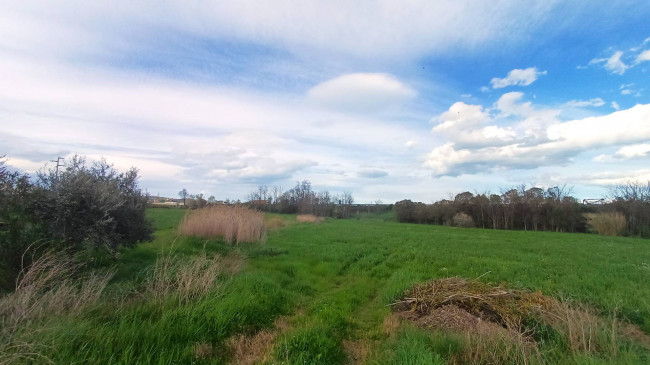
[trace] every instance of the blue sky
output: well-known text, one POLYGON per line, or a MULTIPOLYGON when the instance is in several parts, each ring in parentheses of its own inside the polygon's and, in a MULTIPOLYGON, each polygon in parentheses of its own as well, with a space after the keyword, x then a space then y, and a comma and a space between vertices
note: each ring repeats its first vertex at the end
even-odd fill
POLYGON ((85 155, 90 160, 104 157, 122 170, 134 165, 140 169, 142 185, 151 193, 175 197, 182 188, 223 199, 243 198, 259 184, 289 187, 306 178, 319 190, 351 191, 359 202, 394 201, 406 198, 429 202, 463 191, 494 192, 520 184, 548 187, 567 184, 579 198, 598 198, 606 195, 608 186, 630 180, 650 181, 650 3, 629 1, 541 1, 537 2, 415 1, 165 1, 155 2, 113 1, 55 1, 1 1, 0 30, 0 154, 6 154, 9 166, 31 173, 58 156, 85 155))

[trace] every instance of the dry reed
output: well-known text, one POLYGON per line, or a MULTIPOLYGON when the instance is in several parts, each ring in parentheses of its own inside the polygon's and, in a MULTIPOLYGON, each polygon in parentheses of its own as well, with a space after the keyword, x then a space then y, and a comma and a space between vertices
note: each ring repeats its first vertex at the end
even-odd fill
POLYGON ((300 222, 317 223, 324 221, 324 217, 316 217, 315 215, 309 214, 302 214, 296 216, 296 221, 300 222))
POLYGON ((601 235, 612 236, 620 236, 624 234, 626 229, 626 222, 625 215, 619 212, 615 212, 613 213, 595 213, 585 214, 588 222, 597 233, 601 235))
POLYGON ((264 214, 260 212, 244 206, 237 206, 218 205, 193 211, 189 211, 179 226, 179 231, 181 234, 201 237, 205 238, 222 237, 225 242, 238 244, 242 242, 263 242, 266 236, 266 227, 264 221, 264 214))
POLYGON ((285 220, 279 217, 271 217, 265 221, 266 228, 270 230, 275 229, 284 228, 287 224, 285 220))

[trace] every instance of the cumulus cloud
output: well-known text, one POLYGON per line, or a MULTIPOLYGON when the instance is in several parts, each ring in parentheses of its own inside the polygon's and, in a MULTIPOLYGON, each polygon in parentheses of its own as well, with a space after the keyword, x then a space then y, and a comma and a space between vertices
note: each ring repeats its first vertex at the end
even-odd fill
MULTIPOLYGON (((584 152, 608 146, 624 145, 618 153, 617 157, 634 156, 647 153, 644 144, 626 148, 625 145, 630 145, 650 139, 650 126, 647 122, 650 117, 650 104, 636 106, 632 108, 607 115, 563 122, 556 119, 557 111, 549 110, 537 110, 529 103, 516 103, 522 96, 509 94, 503 97, 496 104, 498 109, 507 115, 519 115, 519 121, 507 130, 512 132, 507 138, 495 139, 487 137, 469 144, 463 134, 449 135, 450 141, 432 150, 425 162, 425 166, 433 170, 435 176, 468 174, 505 169, 530 169, 543 166, 568 164, 574 156, 584 152), (544 127, 531 132, 531 118, 545 118, 544 127), (529 138, 530 135, 538 135, 536 139, 529 138)), ((478 116, 482 117, 484 122, 490 122, 488 115, 480 106, 467 106, 457 103, 439 117, 444 119, 454 112, 458 115, 459 108, 475 111, 473 120, 470 124, 476 129, 478 116)), ((476 133, 469 128, 468 135, 476 137, 476 133)))
POLYGON ((508 128, 501 128, 492 124, 493 122, 488 112, 480 105, 470 105, 463 102, 456 102, 444 113, 433 119, 433 121, 438 123, 433 129, 434 132, 442 134, 447 138, 453 140, 457 146, 478 146, 485 145, 504 144, 510 142, 514 137, 514 131, 508 128))
POLYGON ((572 100, 566 103, 565 105, 571 107, 599 107, 605 105, 605 101, 601 98, 593 98, 589 100, 572 100))
POLYGON ((493 78, 490 82, 493 89, 502 88, 514 85, 524 86, 528 86, 538 79, 538 77, 547 73, 546 71, 540 71, 535 67, 531 67, 524 69, 515 69, 511 70, 505 78, 493 78))
POLYGON ((391 75, 379 73, 356 73, 339 76, 321 83, 308 90, 308 98, 318 104, 334 109, 364 112, 382 111, 396 107, 413 98, 417 95, 416 91, 401 82, 391 75))

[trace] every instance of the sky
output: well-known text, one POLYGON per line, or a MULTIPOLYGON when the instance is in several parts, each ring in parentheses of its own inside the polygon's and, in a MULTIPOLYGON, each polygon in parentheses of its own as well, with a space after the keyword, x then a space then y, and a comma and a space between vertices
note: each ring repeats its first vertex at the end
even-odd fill
POLYGON ((0 0, 0 152, 8 165, 27 174, 55 164, 49 161, 78 154, 90 161, 104 158, 122 171, 135 165, 141 174, 140 185, 153 195, 176 197, 181 189, 222 199, 243 199, 260 184, 290 189, 297 181, 310 180, 315 191, 352 192, 357 202, 436 201, 464 191, 497 193, 518 185, 547 187, 567 185, 577 198, 602 198, 613 184, 650 180, 650 20, 650 1, 381 1, 270 1, 258 0, 218 1, 10 1, 0 0))

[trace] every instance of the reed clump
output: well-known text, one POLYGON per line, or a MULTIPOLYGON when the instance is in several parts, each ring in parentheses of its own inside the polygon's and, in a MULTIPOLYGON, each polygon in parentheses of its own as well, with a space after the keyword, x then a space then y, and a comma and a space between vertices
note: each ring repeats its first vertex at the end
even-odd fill
POLYGON ((179 229, 179 234, 209 238, 222 237, 224 241, 230 244, 238 244, 242 242, 264 242, 266 237, 266 226, 263 213, 244 206, 238 206, 218 205, 201 209, 189 211, 180 224, 179 229))
POLYGON ((626 230, 626 222, 625 215, 619 212, 614 212, 612 213, 591 213, 585 215, 589 224, 598 234, 608 236, 622 236, 626 230))
POLYGON ((325 218, 316 216, 311 214, 301 214, 296 216, 296 221, 300 222, 317 223, 323 222, 325 218))

